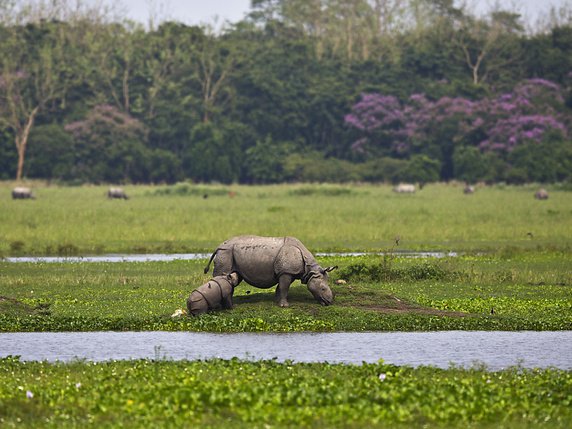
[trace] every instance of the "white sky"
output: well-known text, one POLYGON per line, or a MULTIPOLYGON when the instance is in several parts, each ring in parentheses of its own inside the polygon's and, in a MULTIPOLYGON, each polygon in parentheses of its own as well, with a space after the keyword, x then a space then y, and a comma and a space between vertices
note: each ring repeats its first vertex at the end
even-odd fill
MULTIPOLYGON (((189 24, 214 23, 215 17, 219 18, 217 22, 221 24, 225 21, 235 22, 241 20, 250 9, 250 0, 121 0, 117 1, 111 0, 87 0, 94 3, 99 1, 108 4, 123 5, 121 10, 129 18, 147 24, 152 13, 158 20, 174 20, 189 24)), ((534 23, 539 15, 546 14, 551 6, 559 7, 565 4, 572 7, 572 0, 465 0, 466 4, 475 5, 477 11, 488 10, 496 3, 511 9, 520 11, 526 22, 534 23)))

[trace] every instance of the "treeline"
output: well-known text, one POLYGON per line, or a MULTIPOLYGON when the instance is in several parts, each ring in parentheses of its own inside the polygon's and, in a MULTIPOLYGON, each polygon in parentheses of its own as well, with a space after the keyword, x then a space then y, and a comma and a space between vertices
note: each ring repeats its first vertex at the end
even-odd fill
POLYGON ((0 2, 0 179, 38 178, 71 182, 174 182, 187 179, 202 182, 275 183, 289 181, 413 181, 424 182, 455 179, 469 181, 550 182, 572 180, 572 20, 561 10, 548 25, 526 30, 518 13, 499 9, 478 17, 450 0, 253 0, 249 16, 239 23, 219 29, 168 22, 149 28, 107 15, 105 10, 60 1, 34 2, 14 8, 11 2, 0 2))

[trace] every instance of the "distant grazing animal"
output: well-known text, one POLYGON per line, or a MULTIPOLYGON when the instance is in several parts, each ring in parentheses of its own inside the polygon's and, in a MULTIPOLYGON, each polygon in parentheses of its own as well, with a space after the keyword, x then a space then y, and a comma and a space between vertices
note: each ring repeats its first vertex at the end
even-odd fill
POLYGON ((128 197, 122 188, 112 187, 113 188, 109 188, 107 195, 109 199, 123 199, 127 200, 129 198, 128 197))
POLYGON ((393 191, 397 193, 415 193, 416 189, 415 190, 415 185, 411 184, 408 184, 402 183, 400 184, 399 184, 393 188, 393 191))
POLYGON ((544 188, 540 188, 535 194, 534 197, 539 200, 544 200, 548 199, 548 193, 544 188))
POLYGON ((464 194, 472 194, 476 191, 475 190, 474 186, 468 185, 466 185, 463 190, 464 194))
POLYGON ((279 306, 288 307, 287 296, 291 283, 296 279, 300 279, 302 284, 306 284, 315 299, 323 305, 330 305, 333 301, 333 294, 328 284, 328 272, 338 267, 321 268, 312 254, 299 240, 293 237, 276 237, 238 236, 223 242, 213 253, 205 269, 205 273, 209 271, 210 263, 214 260, 213 276, 217 276, 235 272, 239 275, 239 282, 243 279, 249 284, 255 287, 266 289, 278 284, 276 291, 276 299, 279 306))
POLYGON ((35 197, 29 187, 15 187, 12 191, 12 198, 15 199, 35 199, 35 197))
POLYGON ((193 291, 187 300, 187 308, 190 315, 194 316, 205 313, 210 310, 220 309, 219 308, 232 309, 232 299, 234 288, 239 282, 239 277, 237 273, 232 273, 224 276, 217 276, 193 291))

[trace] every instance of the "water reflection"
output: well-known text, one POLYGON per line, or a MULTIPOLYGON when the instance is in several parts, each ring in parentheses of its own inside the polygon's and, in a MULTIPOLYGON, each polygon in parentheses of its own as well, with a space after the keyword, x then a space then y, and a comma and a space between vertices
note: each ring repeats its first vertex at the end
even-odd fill
MULTIPOLYGON (((208 259, 211 253, 187 253, 183 254, 118 254, 87 256, 70 256, 8 257, 3 260, 14 263, 69 263, 92 262, 138 262, 161 261, 165 262, 179 260, 195 260, 208 259)), ((398 257, 417 258, 434 258, 455 257, 459 256, 457 252, 417 252, 400 251, 391 254, 398 257)), ((316 253, 316 257, 344 257, 374 255, 384 255, 384 253, 366 252, 355 252, 329 253, 316 253)))

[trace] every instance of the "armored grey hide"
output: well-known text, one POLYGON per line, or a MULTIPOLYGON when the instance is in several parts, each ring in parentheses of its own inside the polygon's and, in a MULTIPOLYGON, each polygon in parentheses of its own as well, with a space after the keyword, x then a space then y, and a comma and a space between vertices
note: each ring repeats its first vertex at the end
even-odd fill
POLYGON ((234 287, 238 284, 238 276, 235 272, 229 275, 217 276, 193 291, 187 301, 187 306, 189 314, 194 316, 213 310, 221 308, 228 309, 232 308, 232 296, 234 291, 234 287))
POLYGON ((276 291, 276 298, 280 306, 288 306, 287 296, 290 285, 295 279, 300 279, 303 284, 307 284, 309 290, 322 305, 330 305, 333 300, 333 294, 327 283, 327 271, 331 271, 334 267, 324 269, 319 266, 311 252, 297 239, 293 237, 275 237, 239 236, 228 240, 221 244, 212 255, 210 260, 205 270, 205 274, 209 269, 210 263, 214 258, 214 268, 213 275, 220 275, 231 272, 237 272, 241 278, 253 286, 266 289, 278 284, 276 291))
POLYGON ((15 187, 12 191, 12 198, 15 199, 35 199, 34 195, 32 193, 31 189, 27 187, 15 187))
POLYGON ((122 188, 112 187, 113 188, 109 188, 107 195, 109 199, 123 199, 127 200, 129 198, 128 197, 122 188))

